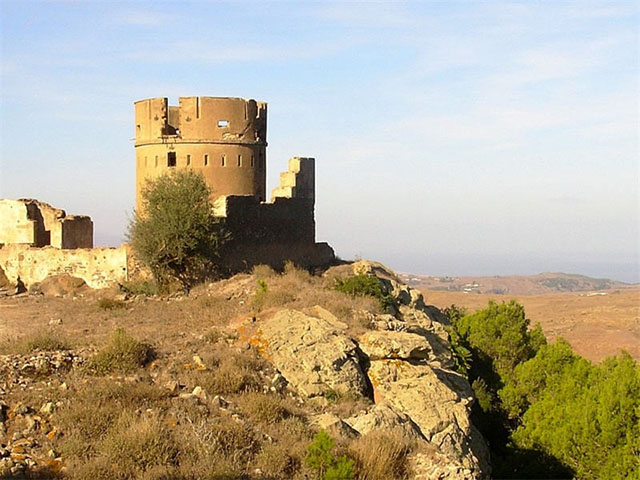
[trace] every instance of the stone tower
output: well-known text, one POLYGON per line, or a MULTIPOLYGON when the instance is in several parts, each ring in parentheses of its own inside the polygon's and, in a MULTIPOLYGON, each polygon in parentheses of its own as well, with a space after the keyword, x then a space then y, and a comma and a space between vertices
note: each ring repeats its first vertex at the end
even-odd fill
POLYGON ((212 201, 223 195, 252 195, 265 202, 266 178, 266 158, 267 104, 250 99, 218 97, 179 97, 179 106, 168 106, 168 98, 151 98, 135 102, 136 194, 136 208, 140 210, 142 189, 147 179, 152 179, 172 169, 191 168, 202 173, 212 191, 212 201))

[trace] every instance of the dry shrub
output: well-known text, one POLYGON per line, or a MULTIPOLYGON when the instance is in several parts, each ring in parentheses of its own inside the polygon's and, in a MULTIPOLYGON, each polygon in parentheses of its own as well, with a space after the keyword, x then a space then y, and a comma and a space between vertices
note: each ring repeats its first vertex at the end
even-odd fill
POLYGON ((0 344, 0 354, 20 354, 24 355, 32 353, 38 350, 43 351, 68 350, 71 348, 71 342, 59 333, 53 330, 49 330, 15 340, 7 340, 0 344))
POLYGON ((163 470, 176 464, 179 451, 178 446, 170 430, 156 417, 141 417, 125 411, 120 416, 116 424, 104 439, 99 446, 99 455, 106 457, 113 466, 116 474, 125 478, 153 470, 162 474, 163 470))
POLYGON ((292 478, 299 469, 301 464, 300 458, 292 455, 288 445, 277 443, 268 443, 263 445, 260 451, 256 456, 255 461, 255 466, 261 470, 267 477, 276 479, 287 478, 292 478))
POLYGON ((256 278, 261 279, 266 279, 274 277, 278 275, 278 274, 274 269, 267 265, 262 264, 260 265, 255 265, 253 268, 252 273, 256 278))
POLYGON ((63 435, 60 447, 65 455, 85 458, 95 454, 96 448, 96 443, 106 436, 116 420, 124 410, 154 406, 168 398, 165 391, 143 382, 119 384, 107 379, 93 379, 92 383, 86 385, 79 391, 69 391, 64 406, 55 413, 55 424, 60 427, 63 435))
POLYGON ((120 310, 125 309, 127 304, 124 301, 106 297, 98 300, 97 304, 100 309, 106 311, 120 310))
POLYGON ((292 415, 286 402, 286 399, 278 395, 253 392, 248 392, 237 398, 237 404, 242 413, 251 420, 265 424, 271 424, 279 422, 292 415))
POLYGON ((88 361, 87 367, 92 371, 102 375, 114 372, 119 372, 124 373, 133 371, 147 364, 153 357, 153 352, 151 347, 137 340, 129 335, 124 329, 118 328, 113 333, 108 344, 88 361))
POLYGON ((196 372, 196 381, 211 394, 217 394, 226 395, 261 389, 262 379, 259 372, 265 365, 264 361, 253 351, 239 351, 219 342, 213 355, 207 359, 215 367, 208 370, 196 372))
POLYGON ((374 430, 354 441, 349 448, 350 456, 356 460, 357 478, 364 480, 405 480, 409 475, 407 457, 413 449, 413 443, 400 433, 381 430, 374 430))

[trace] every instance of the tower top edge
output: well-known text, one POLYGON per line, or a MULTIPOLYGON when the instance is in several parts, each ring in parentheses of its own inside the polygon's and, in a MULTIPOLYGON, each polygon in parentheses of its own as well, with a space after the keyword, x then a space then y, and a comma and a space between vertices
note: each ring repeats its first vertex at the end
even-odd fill
MULTIPOLYGON (((260 101, 252 98, 238 97, 209 96, 203 95, 198 96, 194 95, 192 96, 182 96, 178 97, 178 102, 182 99, 187 99, 198 98, 203 99, 226 100, 238 100, 246 102, 254 101, 254 102, 262 104, 266 104, 267 102, 260 101)), ((168 97, 147 97, 149 98, 140 99, 133 102, 135 104, 151 100, 155 100, 159 99, 161 100, 168 101, 168 97)))

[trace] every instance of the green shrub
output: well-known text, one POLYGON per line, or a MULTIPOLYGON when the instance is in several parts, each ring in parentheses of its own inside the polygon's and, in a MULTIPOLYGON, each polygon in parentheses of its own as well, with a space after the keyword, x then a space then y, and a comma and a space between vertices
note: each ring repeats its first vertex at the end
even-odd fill
POLYGON ((333 453, 335 446, 335 441, 323 430, 314 436, 313 440, 308 446, 305 461, 307 465, 317 472, 319 479, 326 480, 346 480, 353 479, 354 475, 354 462, 345 456, 336 458, 333 453))
POLYGON ((108 344, 88 361, 87 367, 92 371, 98 374, 105 374, 115 372, 127 373, 135 370, 147 364, 153 358, 153 351, 149 346, 137 340, 129 335, 124 329, 118 328, 113 333, 108 344))
POLYGON ((354 296, 369 296, 377 298, 384 309, 388 309, 389 307, 394 305, 394 298, 389 294, 385 294, 379 281, 375 276, 369 275, 356 275, 342 279, 336 279, 335 289, 341 292, 354 296))
POLYGON ((212 215, 211 192, 203 176, 190 169, 164 174, 154 180, 148 181, 142 193, 142 211, 136 212, 129 226, 127 237, 136 255, 151 271, 157 284, 163 289, 168 289, 172 282, 178 282, 185 291, 189 291, 192 286, 208 277, 214 278, 221 275, 222 249, 229 236, 225 230, 223 220, 212 215))

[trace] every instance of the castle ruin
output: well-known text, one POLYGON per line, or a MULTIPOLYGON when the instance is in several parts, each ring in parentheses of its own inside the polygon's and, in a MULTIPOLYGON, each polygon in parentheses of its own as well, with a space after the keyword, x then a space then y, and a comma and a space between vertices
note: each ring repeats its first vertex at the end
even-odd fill
POLYGON ((179 106, 169 106, 167 98, 152 98, 135 102, 136 196, 137 209, 141 209, 141 193, 147 180, 178 169, 191 168, 201 173, 211 189, 215 215, 225 218, 232 240, 223 259, 231 271, 241 271, 263 262, 279 269, 287 259, 307 268, 329 264, 334 258, 333 250, 325 243, 315 243, 315 162, 314 158, 294 157, 289 160, 288 170, 280 174, 280 185, 272 190, 270 202, 266 202, 266 190, 267 104, 250 99, 213 97, 179 97, 179 106))
MULTIPOLYGON (((136 208, 140 211, 143 188, 148 180, 178 169, 191 168, 201 173, 212 190, 213 214, 224 218, 232 239, 226 248, 223 258, 226 267, 233 272, 245 271, 258 264, 267 264, 279 269, 289 260, 303 267, 311 268, 327 265, 335 259, 334 252, 327 243, 315 243, 315 159, 295 156, 289 160, 288 170, 280 174, 280 185, 272 190, 270 202, 266 202, 267 103, 241 98, 204 97, 180 97, 178 106, 169 106, 167 98, 151 98, 135 102, 136 208)), ((80 277, 92 288, 102 288, 114 283, 128 281, 136 266, 126 245, 118 248, 93 248, 93 223, 88 216, 67 216, 64 211, 31 199, 9 200, 0 198, 0 268, 9 280, 15 283, 19 277, 26 286, 40 282, 48 276, 62 274, 80 277)))

